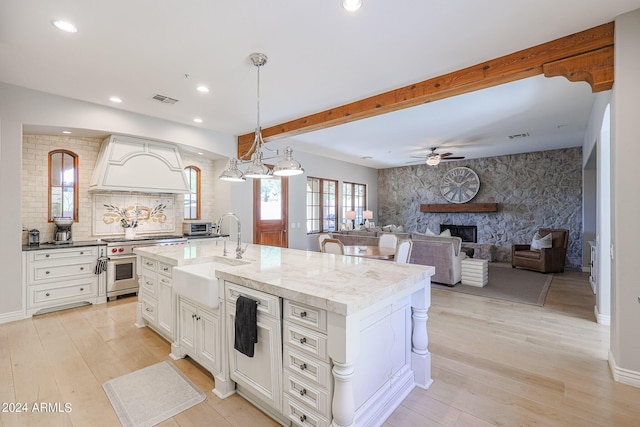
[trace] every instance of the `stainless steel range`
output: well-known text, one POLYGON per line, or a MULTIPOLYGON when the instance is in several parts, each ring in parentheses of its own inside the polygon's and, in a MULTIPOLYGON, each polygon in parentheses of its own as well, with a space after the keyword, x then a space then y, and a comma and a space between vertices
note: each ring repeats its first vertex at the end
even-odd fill
POLYGON ((184 244, 187 240, 184 236, 162 235, 157 235, 155 236, 141 236, 134 239, 116 238, 107 238, 102 240, 107 243, 107 254, 108 258, 107 267, 107 286, 106 293, 108 300, 112 300, 121 295, 136 293, 138 292, 138 284, 136 260, 136 256, 133 252, 134 248, 145 246, 158 246, 165 245, 184 244))

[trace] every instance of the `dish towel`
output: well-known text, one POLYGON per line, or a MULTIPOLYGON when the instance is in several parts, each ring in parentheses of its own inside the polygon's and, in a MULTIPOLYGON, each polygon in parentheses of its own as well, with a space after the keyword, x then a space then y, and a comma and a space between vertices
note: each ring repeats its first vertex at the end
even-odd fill
POLYGON ((235 329, 235 335, 234 348, 238 351, 249 357, 254 357, 254 345, 258 342, 257 329, 257 309, 258 301, 240 295, 236 302, 235 329))

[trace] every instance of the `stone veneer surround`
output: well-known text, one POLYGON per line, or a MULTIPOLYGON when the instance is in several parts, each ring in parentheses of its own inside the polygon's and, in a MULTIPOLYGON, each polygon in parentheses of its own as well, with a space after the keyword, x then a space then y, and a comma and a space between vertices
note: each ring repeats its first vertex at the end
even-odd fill
POLYGON ((582 268, 582 148, 564 149, 442 163, 435 167, 423 165, 384 169, 378 172, 378 215, 380 225, 392 224, 403 225, 406 231, 424 232, 427 228, 438 233, 440 224, 473 225, 478 226, 478 242, 495 244, 496 261, 511 262, 511 243, 529 243, 538 227, 570 229, 567 268, 582 268), (423 213, 419 211, 420 204, 448 203, 439 193, 439 182, 446 171, 456 166, 465 166, 474 170, 480 178, 481 186, 477 195, 470 203, 499 203, 498 213, 423 213))

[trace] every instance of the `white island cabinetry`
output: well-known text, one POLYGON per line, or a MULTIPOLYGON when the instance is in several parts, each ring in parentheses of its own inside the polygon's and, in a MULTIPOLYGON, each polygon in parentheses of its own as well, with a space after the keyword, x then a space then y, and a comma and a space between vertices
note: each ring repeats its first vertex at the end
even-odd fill
MULTIPOLYGON (((316 426, 381 426, 414 387, 428 388, 431 383, 431 364, 427 333, 427 313, 430 303, 430 278, 434 272, 434 267, 355 258, 346 256, 255 245, 249 245, 240 263, 220 263, 222 249, 212 244, 200 244, 191 251, 169 247, 135 249, 139 255, 182 267, 191 264, 215 263, 209 283, 218 291, 219 346, 215 367, 199 360, 215 377, 214 394, 223 399, 236 391, 283 425, 316 426), (236 299, 240 294, 257 301, 258 342, 254 348, 254 357, 249 357, 234 349, 236 299)), ((172 347, 172 356, 180 357, 193 351, 198 361, 197 328, 188 320, 199 317, 197 304, 186 305, 179 302, 180 312, 176 341, 172 347)))
POLYGON ((212 373, 220 372, 220 334, 219 315, 218 310, 210 310, 186 298, 178 297, 178 333, 176 339, 180 346, 172 346, 172 354, 174 358, 180 358, 188 355, 212 373))
POLYGON ((176 305, 172 290, 172 265, 154 259, 150 257, 138 257, 138 263, 141 267, 141 271, 139 275, 139 314, 137 323, 138 327, 149 326, 168 340, 172 342, 174 338, 176 305))

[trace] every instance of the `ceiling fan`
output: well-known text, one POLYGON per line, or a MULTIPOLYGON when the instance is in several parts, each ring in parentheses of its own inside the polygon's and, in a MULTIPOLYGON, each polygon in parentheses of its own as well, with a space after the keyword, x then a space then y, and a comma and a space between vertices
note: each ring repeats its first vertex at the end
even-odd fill
POLYGON ((436 153, 437 147, 431 148, 431 153, 427 154, 426 157, 422 156, 410 156, 416 158, 424 159, 427 165, 433 166, 438 165, 441 161, 448 160, 460 160, 466 158, 463 156, 452 156, 453 153, 447 152, 449 153, 441 153, 443 154, 436 153))

